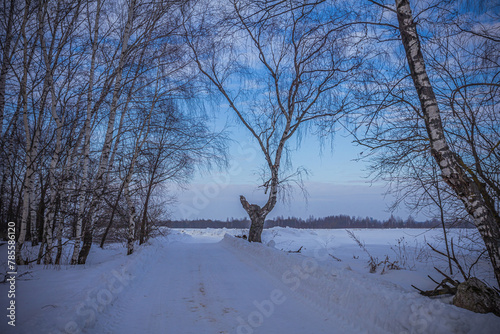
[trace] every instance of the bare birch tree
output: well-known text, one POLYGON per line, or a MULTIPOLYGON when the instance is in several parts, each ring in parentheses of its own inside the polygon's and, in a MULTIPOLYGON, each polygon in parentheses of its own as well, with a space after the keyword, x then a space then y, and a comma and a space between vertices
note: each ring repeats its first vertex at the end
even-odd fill
POLYGON ((32 13, 31 1, 26 1, 24 11, 21 32, 23 43, 22 77, 20 83, 21 109, 25 134, 26 156, 26 168, 25 179, 23 183, 23 203, 21 220, 19 226, 20 231, 16 245, 16 262, 23 265, 25 262, 22 256, 22 250, 26 237, 28 221, 30 212, 34 212, 34 188, 36 164, 35 159, 38 153, 39 138, 43 119, 43 108, 40 108, 32 132, 29 121, 28 96, 27 86, 28 78, 28 74, 33 57, 33 52, 29 52, 35 49, 37 36, 31 41, 28 34, 28 22, 32 13))
POLYGON ((333 122, 345 112, 350 95, 347 91, 347 82, 359 64, 355 48, 348 42, 350 30, 344 29, 345 17, 336 16, 330 7, 318 2, 279 1, 273 2, 232 1, 227 6, 213 7, 202 2, 184 11, 193 18, 184 24, 186 39, 199 70, 224 99, 239 120, 249 132, 265 158, 264 193, 268 196, 265 205, 250 204, 244 196, 240 196, 241 203, 252 221, 248 240, 259 242, 266 217, 274 208, 278 199, 278 191, 291 176, 283 173, 283 166, 289 140, 309 123, 320 118, 329 117, 333 122))
POLYGON ((409 0, 396 0, 396 8, 401 36, 401 40, 405 49, 408 63, 412 77, 420 102, 430 142, 431 152, 441 171, 441 176, 450 187, 455 191, 457 196, 463 203, 469 213, 474 219, 476 225, 483 238, 489 254, 497 280, 500 286, 500 217, 495 207, 495 203, 490 193, 487 192, 485 187, 467 167, 460 156, 451 150, 446 138, 438 103, 428 76, 420 44, 420 40, 410 5, 409 0))
POLYGON ((498 141, 498 119, 493 101, 498 95, 498 84, 494 81, 498 74, 498 48, 494 43, 494 33, 481 30, 475 34, 466 26, 476 18, 456 2, 426 3, 414 4, 418 14, 413 14, 409 0, 396 0, 395 4, 369 0, 380 10, 379 21, 373 20, 373 35, 388 45, 392 45, 393 55, 388 52, 378 59, 387 63, 375 63, 374 67, 379 66, 378 76, 372 78, 366 91, 372 96, 367 100, 376 105, 376 110, 367 115, 360 129, 367 126, 374 136, 363 140, 373 150, 386 150, 386 159, 378 162, 384 174, 413 172, 410 167, 412 163, 419 169, 423 167, 414 158, 428 154, 439 169, 441 178, 447 186, 446 192, 462 203, 463 208, 472 217, 488 251, 496 278, 500 284, 500 221, 498 213, 499 196, 496 177, 499 169, 498 160, 495 155, 498 141), (394 44, 394 37, 400 38, 404 58, 397 59, 399 48, 394 44), (425 30, 426 38, 422 38, 418 29, 425 30), (373 121, 381 116, 382 122, 373 121), (374 103, 374 96, 378 96, 378 101, 374 103))
MULTIPOLYGON (((102 4, 100 0, 97 0, 95 7, 94 20, 88 32, 91 37, 91 44, 92 48, 89 69, 88 87, 86 107, 86 116, 83 128, 84 137, 82 171, 82 187, 78 195, 77 200, 78 209, 77 220, 75 230, 75 241, 72 258, 71 259, 71 264, 77 264, 81 241, 84 215, 85 202, 85 196, 87 192, 88 186, 90 155, 90 146, 91 124, 95 111, 92 107, 92 102, 94 94, 94 87, 96 60, 99 42, 99 32, 102 4)), ((87 17, 91 18, 91 11, 87 11, 87 17)))

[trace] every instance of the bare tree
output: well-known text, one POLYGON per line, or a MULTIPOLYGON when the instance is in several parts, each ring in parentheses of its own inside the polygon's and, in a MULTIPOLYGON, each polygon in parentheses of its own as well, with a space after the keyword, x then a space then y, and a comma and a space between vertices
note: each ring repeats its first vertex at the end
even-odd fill
POLYGON ((217 90, 258 145, 265 159, 265 169, 263 188, 268 197, 265 205, 250 204, 243 195, 239 197, 252 222, 248 240, 260 242, 265 219, 277 203, 278 191, 292 175, 284 175, 284 156, 287 152, 289 140, 312 121, 328 117, 334 121, 345 112, 350 95, 347 91, 348 81, 360 63, 355 47, 348 43, 351 31, 343 26, 346 17, 338 15, 328 6, 319 2, 279 1, 264 2, 242 1, 232 1, 226 6, 213 6, 200 2, 185 8, 184 14, 188 17, 184 25, 186 41, 191 49, 193 60, 212 87, 217 90))
MULTIPOLYGON (((93 102, 96 60, 99 42, 99 31, 102 6, 101 1, 98 0, 95 6, 95 15, 93 23, 90 27, 88 32, 91 37, 91 44, 92 48, 89 69, 86 110, 86 116, 83 128, 84 140, 83 146, 82 179, 82 187, 78 195, 77 206, 78 204, 78 211, 77 220, 75 228, 75 242, 71 262, 71 264, 78 264, 78 255, 80 251, 84 215, 85 201, 85 197, 88 187, 89 168, 90 160, 90 147, 91 123, 96 110, 91 107, 93 102)), ((90 11, 86 14, 91 18, 90 11)), ((97 102, 95 106, 99 106, 97 102)))
POLYGON ((451 150, 448 144, 440 114, 440 109, 427 73, 425 63, 421 49, 419 36, 408 0, 396 0, 396 7, 402 42, 405 49, 413 81, 419 97, 430 143, 432 155, 439 166, 444 180, 456 193, 457 197, 461 200, 469 213, 474 219, 477 227, 482 236, 489 253, 498 284, 500 285, 500 218, 491 195, 486 188, 467 167, 460 156, 451 150))
POLYGON ((179 113, 178 108, 173 102, 165 101, 159 107, 167 117, 155 117, 148 140, 142 150, 138 176, 141 183, 143 207, 140 214, 139 241, 142 245, 147 239, 153 223, 150 214, 154 196, 164 198, 169 189, 164 185, 174 183, 184 185, 195 170, 196 166, 210 164, 213 160, 221 167, 225 166, 227 161, 226 152, 227 148, 225 143, 226 139, 222 133, 213 133, 209 131, 203 121, 192 119, 179 113))
MULTIPOLYGON (((406 61, 403 67, 399 67, 398 60, 386 54, 398 70, 392 71, 385 67, 378 73, 392 73, 386 81, 381 77, 386 86, 374 84, 372 94, 380 97, 376 110, 365 124, 375 132, 370 145, 373 149, 382 148, 394 151, 387 156, 386 162, 395 167, 392 171, 398 170, 398 165, 410 166, 414 157, 419 155, 424 156, 428 151, 440 170, 442 179, 455 199, 460 201, 467 212, 474 220, 476 226, 483 239, 489 254, 497 280, 500 285, 500 220, 498 212, 499 196, 497 178, 499 167, 495 153, 498 141, 498 122, 493 101, 498 95, 498 84, 494 82, 498 74, 498 48, 492 46, 491 34, 480 36, 456 30, 451 22, 460 26, 464 22, 465 9, 451 10, 449 3, 418 6, 419 14, 413 15, 409 0, 396 0, 395 6, 372 0, 385 13, 385 17, 397 16, 397 25, 381 22, 380 26, 391 27, 390 32, 385 34, 400 35, 406 61), (427 38, 423 41, 417 27, 428 26, 427 38), (383 118, 389 125, 372 122, 383 110, 385 114, 383 118), (421 47, 430 44, 429 51, 421 47), (411 79, 411 88, 416 94, 411 93, 409 79, 411 79)), ((394 39, 384 40, 389 45, 394 39)), ((391 172, 390 167, 383 172, 391 172)))
MULTIPOLYGON (((30 111, 28 108, 28 93, 27 89, 28 78, 28 74, 33 57, 33 51, 35 50, 37 37, 33 39, 29 38, 28 31, 28 22, 31 18, 33 9, 30 1, 26 1, 23 16, 23 22, 21 28, 21 34, 23 41, 22 77, 19 83, 21 100, 20 104, 22 112, 25 135, 26 155, 26 168, 25 179, 23 183, 23 200, 22 215, 19 230, 20 230, 16 245, 16 261, 19 265, 26 263, 22 257, 22 249, 26 239, 28 220, 31 211, 31 222, 34 222, 34 195, 36 162, 36 157, 38 154, 39 139, 43 120, 43 108, 39 108, 38 115, 35 119, 33 130, 31 130, 30 123, 30 111)), ((40 102, 41 105, 45 104, 40 102)))

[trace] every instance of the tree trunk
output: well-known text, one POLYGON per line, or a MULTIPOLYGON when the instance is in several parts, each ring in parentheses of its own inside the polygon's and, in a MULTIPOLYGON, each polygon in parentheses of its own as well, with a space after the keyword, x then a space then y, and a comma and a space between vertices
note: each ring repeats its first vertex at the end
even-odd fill
MULTIPOLYGON (((5 98, 7 75, 11 60, 11 49, 13 36, 12 27, 13 29, 14 15, 15 1, 11 0, 10 3, 7 26, 4 32, 5 34, 5 40, 3 46, 3 51, 2 62, 0 72, 0 138, 4 139, 3 138, 3 124, 4 120, 5 98)), ((14 44, 14 49, 17 42, 17 40, 14 44)))
POLYGON ((47 249, 45 255, 44 264, 52 264, 53 230, 53 226, 55 226, 54 218, 55 204, 59 190, 57 186, 55 171, 60 160, 60 156, 62 152, 62 128, 63 126, 62 121, 58 115, 56 109, 56 100, 55 91, 52 78, 50 78, 52 89, 51 90, 52 100, 51 110, 52 116, 56 124, 56 146, 53 154, 48 172, 48 188, 50 192, 50 197, 47 212, 44 221, 44 235, 47 249))
POLYGON ((120 187, 120 189, 116 197, 115 204, 112 208, 112 211, 109 220, 108 224, 102 236, 100 244, 100 248, 104 248, 104 245, 110 230, 113 224, 115 215, 118 207, 121 196, 123 189, 124 184, 122 183, 120 187))
POLYGON ((127 249, 127 255, 131 255, 132 254, 134 250, 135 236, 135 208, 133 204, 130 196, 129 187, 127 183, 125 190, 125 192, 124 196, 126 200, 127 204, 128 220, 128 226, 127 249))
MULTIPOLYGON (((17 180, 16 178, 15 167, 10 167, 8 174, 5 169, 9 163, 10 166, 16 166, 20 158, 18 154, 15 154, 15 148, 17 148, 14 143, 16 132, 17 134, 18 121, 22 103, 21 104, 22 98, 19 94, 17 101, 16 111, 11 120, 12 129, 8 128, 2 138, 3 152, 5 159, 4 164, 1 164, 3 169, 3 176, 6 180, 5 188, 1 190, 0 197, 2 200, 2 208, 6 208, 4 220, 5 222, 12 221, 20 221, 19 216, 15 217, 14 212, 15 212, 14 207, 15 197, 20 198, 21 192, 19 191, 15 191, 15 184, 17 180), (8 192, 10 195, 8 201, 3 199, 8 192), (7 193, 7 183, 9 188, 7 193), (7 165, 6 161, 10 161, 7 165)), ((16 237, 17 238, 19 230, 17 228, 16 237)))
MULTIPOLYGON (((46 210, 45 199, 47 191, 47 186, 42 183, 43 178, 40 175, 40 198, 38 201, 37 218, 37 226, 41 226, 41 233, 39 230, 39 235, 41 236, 40 240, 40 244, 39 251, 37 259, 37 264, 40 264, 43 256, 43 250, 45 246, 46 242, 44 231, 46 220, 44 220, 46 210)), ((38 174, 42 174, 41 172, 38 174)))
POLYGON ((40 244, 39 248, 38 255, 37 259, 36 264, 41 264, 41 260, 43 256, 43 249, 44 251, 45 243, 43 239, 42 242, 40 244))
MULTIPOLYGON (((91 202, 90 209, 94 216, 97 211, 97 207, 101 198, 105 191, 105 176, 110 167, 109 163, 110 159, 111 147, 114 138, 113 134, 115 125, 116 114, 118 106, 118 102, 122 87, 122 78, 123 70, 128 52, 128 43, 132 30, 132 26, 135 15, 135 0, 132 0, 129 5, 127 21, 123 35, 122 46, 113 93, 110 109, 108 122, 98 170, 96 177, 96 182, 97 194, 91 202)), ((85 264, 89 252, 92 245, 95 221, 95 217, 91 217, 90 221, 86 225, 82 249, 79 254, 78 259, 78 264, 85 264)), ((118 128, 118 133, 122 130, 118 128)))
POLYGON ((247 212, 251 220, 251 226, 249 231, 248 242, 261 242, 261 236, 264 226, 265 219, 267 215, 267 212, 255 204, 249 204, 244 196, 240 196, 240 200, 243 207, 247 212))
POLYGON ((45 79, 39 106, 39 114, 35 120, 33 134, 30 127, 28 113, 28 103, 27 84, 28 74, 36 45, 36 41, 33 42, 33 48, 29 50, 29 45, 30 41, 26 35, 26 27, 30 10, 30 2, 26 1, 22 26, 21 31, 23 42, 23 75, 20 84, 20 94, 22 97, 22 111, 26 143, 26 170, 23 193, 22 215, 20 225, 20 231, 16 246, 16 262, 19 264, 26 264, 22 257, 22 248, 26 239, 28 217, 34 218, 34 202, 32 204, 34 188, 34 175, 37 168, 36 163, 36 158, 38 154, 38 148, 41 129, 41 124, 43 120, 43 112, 48 92, 48 81, 45 79))
POLYGON ((80 251, 78 255, 78 264, 85 264, 92 245, 92 232, 90 229, 92 228, 91 223, 90 221, 87 221, 85 225, 85 232, 83 238, 83 244, 80 251))
POLYGON ((28 168, 26 172, 26 178, 24 182, 23 197, 22 213, 20 225, 20 230, 18 238, 16 245, 16 262, 21 265, 26 264, 21 254, 24 243, 26 239, 30 205, 31 194, 33 187, 33 178, 34 172, 31 166, 31 156, 30 152, 27 152, 27 162, 28 168))
MULTIPOLYGON (((16 260, 18 264, 25 264, 21 253, 23 245, 26 239, 29 215, 31 206, 30 203, 34 189, 34 176, 35 172, 34 170, 35 158, 37 149, 36 144, 32 146, 32 142, 30 136, 29 125, 27 113, 28 113, 27 106, 27 96, 23 96, 23 111, 24 125, 26 133, 26 146, 27 150, 26 155, 26 165, 27 167, 25 175, 26 175, 24 182, 23 190, 22 213, 20 225, 20 231, 16 246, 16 260)), ((33 137, 36 142, 37 133, 36 128, 33 137)), ((20 90, 24 93, 26 92, 26 88, 20 90)))
POLYGON ((483 239, 487 248, 497 281, 500 287, 500 218, 494 207, 494 201, 480 182, 474 182, 466 173, 464 163, 458 155, 452 152, 446 140, 437 100, 425 68, 425 63, 421 49, 419 37, 408 0, 396 0, 396 6, 402 42, 405 50, 411 74, 420 102, 430 142, 432 155, 439 166, 443 180, 453 189, 457 196, 463 203, 468 213, 474 218, 475 224, 483 239))
POLYGON ((436 202, 437 202, 440 214, 440 219, 442 227, 447 256, 450 275, 453 275, 453 268, 451 260, 451 255, 449 247, 446 227, 445 220, 445 214, 444 210, 443 203, 441 196, 440 184, 435 166, 433 166, 433 180, 436 190, 436 202))
POLYGON ((57 234, 56 236, 58 244, 57 245, 57 251, 55 260, 54 264, 59 265, 61 260, 63 244, 62 241, 63 228, 63 224, 62 219, 58 219, 58 217, 60 209, 60 197, 58 196, 56 201, 55 218, 55 223, 56 223, 55 227, 57 230, 57 234))
POLYGON ((140 233, 139 244, 142 245, 146 240, 147 215, 148 213, 149 202, 152 190, 154 175, 154 170, 149 183, 145 201, 143 212, 142 220, 140 228, 140 233))
POLYGON ((75 229, 75 238, 73 252, 71 260, 71 265, 76 265, 78 262, 78 256, 80 251, 82 234, 85 205, 85 197, 88 189, 88 185, 90 157, 90 148, 91 122, 93 114, 92 109, 93 92, 95 71, 95 62, 97 53, 99 30, 100 11, 101 7, 101 1, 98 0, 96 6, 96 16, 93 29, 92 51, 89 76, 89 85, 87 95, 86 118, 84 124, 84 135, 83 158, 82 181, 82 187, 78 193, 77 202, 78 207, 77 218, 75 229))
POLYGON ((251 242, 261 242, 261 235, 263 231, 265 219, 266 217, 261 215, 257 215, 252 218, 251 219, 251 227, 250 227, 248 240, 251 242))
POLYGON ((278 174, 281 155, 284 146, 285 140, 282 139, 277 149, 275 164, 268 163, 271 171, 271 178, 266 185, 266 194, 269 190, 269 195, 268 200, 262 208, 255 204, 249 204, 244 196, 240 196, 240 201, 243 207, 247 212, 251 220, 251 228, 250 226, 248 241, 251 242, 261 242, 261 235, 263 230, 266 217, 274 208, 277 202, 277 196, 279 179, 278 174))
MULTIPOLYGON (((30 222, 30 236, 31 246, 33 247, 38 245, 39 239, 37 223, 37 212, 35 203, 36 199, 36 183, 35 179, 32 180, 33 186, 30 192, 29 206, 30 222)), ((33 173, 34 177, 36 177, 36 173, 33 173)))

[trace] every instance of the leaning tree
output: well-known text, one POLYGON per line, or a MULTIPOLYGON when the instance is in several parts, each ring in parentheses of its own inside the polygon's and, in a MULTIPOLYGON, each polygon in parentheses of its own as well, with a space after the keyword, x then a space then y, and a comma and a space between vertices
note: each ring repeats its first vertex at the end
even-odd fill
MULTIPOLYGON (((499 167, 498 151, 499 139, 498 96, 500 86, 498 82, 498 32, 489 23, 498 21, 498 16, 493 9, 484 15, 473 14, 469 9, 451 1, 413 3, 413 9, 409 0, 384 1, 368 0, 377 6, 370 6, 373 30, 372 34, 390 50, 373 65, 380 68, 370 82, 369 99, 377 108, 365 117, 363 126, 371 129, 371 138, 362 139, 374 149, 384 148, 386 155, 377 163, 381 168, 381 173, 406 176, 418 173, 418 178, 424 176, 426 170, 432 170, 428 162, 432 160, 439 171, 441 180, 447 185, 445 189, 463 208, 474 221, 487 249, 497 280, 500 285, 500 222, 498 206, 500 196, 498 175, 499 167), (383 122, 373 122, 378 116, 383 122), (381 11, 373 16, 377 7, 381 11)), ((422 185, 419 191, 426 191, 422 185)))
POLYGON ((484 182, 479 169, 474 170, 467 167, 461 156, 452 150, 448 141, 441 117, 440 108, 426 69, 426 64, 421 49, 420 39, 410 5, 409 0, 396 0, 396 9, 401 37, 413 81, 419 100, 429 139, 432 156, 440 168, 442 177, 463 203, 467 211, 474 219, 476 225, 484 241, 489 254, 498 283, 500 284, 500 217, 495 204, 495 188, 484 182))

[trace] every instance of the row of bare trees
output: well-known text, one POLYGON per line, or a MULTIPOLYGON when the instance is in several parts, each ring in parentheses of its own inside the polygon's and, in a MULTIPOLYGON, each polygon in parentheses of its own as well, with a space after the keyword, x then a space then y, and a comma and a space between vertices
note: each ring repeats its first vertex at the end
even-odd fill
POLYGON ((156 220, 165 212, 164 203, 169 200, 167 185, 173 182, 185 182, 198 164, 224 158, 225 147, 221 137, 207 128, 201 116, 187 109, 185 100, 192 96, 190 77, 194 76, 177 33, 180 26, 180 2, 171 1, 149 2, 139 0, 123 1, 106 0, 12 1, 2 3, 2 59, 0 79, 1 151, 1 193, 0 212, 3 234, 9 220, 17 223, 17 263, 22 264, 35 259, 27 258, 23 245, 28 241, 39 246, 38 262, 61 263, 65 244, 69 263, 85 264, 94 239, 99 235, 102 246, 107 238, 116 238, 126 230, 127 254, 133 253, 135 241, 145 242, 156 220))

